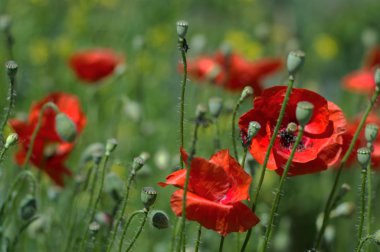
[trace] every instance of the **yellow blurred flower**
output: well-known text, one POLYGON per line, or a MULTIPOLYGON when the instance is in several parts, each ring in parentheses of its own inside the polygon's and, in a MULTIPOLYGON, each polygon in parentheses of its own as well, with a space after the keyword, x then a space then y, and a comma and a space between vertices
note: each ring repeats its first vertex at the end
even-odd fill
POLYGON ((159 48, 166 48, 172 38, 172 36, 171 36, 174 32, 174 31, 171 26, 161 24, 155 26, 147 32, 147 40, 151 46, 158 49, 159 48))
POLYGON ((317 55, 322 59, 326 60, 330 60, 334 58, 338 53, 339 52, 339 48, 337 43, 335 39, 331 36, 326 34, 319 34, 315 39, 314 44, 313 42, 314 49, 317 55))
POLYGON ((40 38, 31 42, 28 48, 29 55, 30 59, 33 64, 38 65, 44 64, 47 62, 49 55, 49 42, 45 39, 40 38))
POLYGON ((249 35, 246 33, 242 31, 229 31, 225 36, 225 41, 232 47, 233 51, 237 52, 238 53, 251 60, 257 59, 261 56, 263 49, 260 43, 254 40, 250 39, 249 35))

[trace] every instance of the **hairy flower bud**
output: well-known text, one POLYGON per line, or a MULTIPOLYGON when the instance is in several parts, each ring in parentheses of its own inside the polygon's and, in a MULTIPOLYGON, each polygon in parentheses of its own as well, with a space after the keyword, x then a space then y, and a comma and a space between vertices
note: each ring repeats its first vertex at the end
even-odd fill
POLYGON ((141 191, 141 201, 146 209, 148 209, 153 205, 156 200, 157 196, 157 191, 152 187, 144 187, 141 191))
POLYGON ((149 214, 151 224, 156 228, 159 229, 165 229, 169 227, 169 218, 165 212, 160 210, 153 210, 155 211, 151 211, 150 216, 149 214))
POLYGON ((365 130, 365 137, 367 142, 372 143, 374 142, 377 137, 378 132, 379 128, 376 124, 367 124, 365 130))
POLYGON ((257 122, 255 121, 251 121, 249 124, 247 134, 249 142, 250 141, 251 141, 253 137, 255 137, 260 130, 261 129, 261 125, 257 122))
POLYGON ((17 143, 19 138, 17 133, 13 133, 9 135, 6 139, 6 141, 4 145, 4 148, 7 149, 17 143))
POLYGON ((304 63, 305 58, 305 54, 303 51, 297 50, 299 51, 292 51, 288 54, 287 61, 287 67, 289 75, 294 75, 297 73, 304 63))
POLYGON ((177 33, 178 36, 183 39, 186 36, 188 28, 188 22, 183 20, 179 20, 181 21, 177 21, 176 25, 177 33))
POLYGON ((245 86, 243 90, 240 97, 240 101, 242 101, 249 97, 250 96, 254 94, 254 91, 252 87, 248 86, 245 86))
POLYGON ((357 159, 359 163, 363 168, 364 169, 370 161, 371 153, 370 149, 366 147, 362 147, 357 150, 357 159))
POLYGON ((55 117, 55 123, 56 131, 60 138, 64 141, 68 142, 72 142, 75 140, 77 133, 77 128, 73 121, 65 114, 63 113, 58 113, 55 117))
POLYGON ((136 172, 141 169, 144 165, 145 164, 145 160, 141 157, 140 156, 135 158, 134 159, 132 165, 132 170, 136 172))
POLYGON ((304 126, 309 123, 310 120, 313 114, 314 106, 312 103, 306 101, 302 101, 297 103, 296 114, 297 121, 298 121, 300 125, 304 126))

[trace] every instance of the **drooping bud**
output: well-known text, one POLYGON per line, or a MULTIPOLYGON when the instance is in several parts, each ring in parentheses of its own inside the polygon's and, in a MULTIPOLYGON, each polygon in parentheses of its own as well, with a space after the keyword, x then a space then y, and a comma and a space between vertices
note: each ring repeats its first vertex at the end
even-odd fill
POLYGON ((375 83, 378 89, 379 87, 380 89, 380 69, 379 67, 377 68, 376 69, 374 73, 374 77, 375 83))
POLYGON ((14 78, 17 73, 18 68, 18 64, 14 61, 10 60, 5 63, 5 68, 6 66, 7 73, 10 78, 14 78))
POLYGON ((141 192, 141 201, 146 209, 148 209, 153 205, 156 200, 157 196, 157 191, 152 187, 144 187, 141 192))
POLYGON ((65 114, 63 113, 58 113, 55 117, 55 125, 56 131, 60 138, 64 141, 68 142, 72 142, 75 140, 77 133, 77 128, 73 121, 65 114))
POLYGON ((177 21, 176 26, 177 31, 177 35, 181 38, 184 39, 187 33, 188 27, 188 22, 183 20, 179 20, 181 21, 177 21))
POLYGON ((377 137, 378 132, 379 128, 378 125, 374 124, 367 124, 365 130, 365 137, 367 142, 372 143, 374 142, 377 137))
POLYGON ((255 121, 251 121, 249 124, 247 134, 247 136, 250 143, 253 137, 254 138, 260 130, 261 129, 261 125, 259 123, 255 121))
POLYGON ((112 138, 107 140, 106 149, 105 155, 109 156, 116 148, 118 144, 118 141, 116 139, 112 138))
POLYGON ((151 224, 156 228, 159 229, 165 229, 169 227, 169 218, 165 212, 160 210, 153 210, 155 211, 151 211, 150 216, 149 214, 151 224))
POLYGON ((304 126, 309 123, 310 120, 313 114, 314 106, 312 103, 306 101, 302 101, 297 103, 296 113, 296 117, 299 124, 303 126, 304 126))
POLYGON ((36 214, 37 210, 37 203, 35 197, 29 194, 21 201, 20 206, 20 216, 22 220, 26 221, 33 217, 36 214))
POLYGON ((364 147, 357 149, 357 159, 359 163, 362 167, 364 170, 370 161, 371 156, 371 152, 369 148, 365 147, 364 147))
POLYGON ((305 53, 302 51, 298 50, 296 51, 292 51, 288 54, 287 61, 287 67, 289 75, 293 76, 297 73, 304 63, 305 57, 305 53))
POLYGON ((17 143, 19 138, 17 133, 13 133, 9 135, 6 139, 6 141, 4 145, 4 148, 7 149, 17 143))
POLYGON ((242 101, 249 97, 250 96, 254 94, 253 88, 249 86, 245 86, 242 92, 240 97, 240 101, 242 101))
POLYGON ((209 99, 209 101, 208 105, 211 116, 215 118, 218 118, 223 108, 223 100, 219 97, 213 97, 209 99))

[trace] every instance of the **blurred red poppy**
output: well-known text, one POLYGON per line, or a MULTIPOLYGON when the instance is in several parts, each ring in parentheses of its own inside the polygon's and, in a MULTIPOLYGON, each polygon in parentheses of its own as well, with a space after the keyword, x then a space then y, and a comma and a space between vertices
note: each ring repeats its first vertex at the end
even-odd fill
POLYGON ((368 54, 364 65, 362 68, 347 75, 343 79, 343 87, 348 90, 358 93, 366 94, 370 94, 374 91, 376 86, 374 78, 374 68, 380 64, 380 47, 374 47, 368 54))
POLYGON ((99 81, 103 79, 112 74, 118 65, 122 62, 122 58, 113 51, 109 49, 91 49, 79 52, 78 52, 71 56, 69 62, 70 66, 73 70, 78 78, 86 83, 94 83, 99 81))
MULTIPOLYGON (((267 168, 271 170, 275 170, 278 174, 282 174, 283 168, 289 157, 291 150, 296 138, 297 133, 288 129, 289 123, 297 123, 295 112, 298 102, 303 101, 308 101, 314 105, 314 109, 312 117, 310 121, 305 127, 304 135, 292 162, 288 175, 292 176, 319 172, 333 165, 339 160, 343 145, 343 135, 346 131, 346 121, 341 109, 318 94, 305 89, 293 89, 286 109, 284 118, 274 145, 271 152, 267 168)), ((274 129, 285 94, 286 90, 286 86, 276 86, 263 91, 261 96, 255 98, 253 108, 242 116, 239 121, 239 126, 243 134, 247 134, 248 125, 252 121, 256 121, 261 124, 261 128, 258 134, 252 140, 249 151, 258 163, 262 164, 274 129)))
MULTIPOLYGON (((222 150, 213 155, 209 160, 197 157, 191 160, 190 176, 187 195, 186 208, 186 219, 197 221, 206 228, 214 230, 224 236, 232 232, 243 232, 260 222, 257 217, 247 206, 240 202, 249 198, 249 188, 252 178, 242 168, 235 159, 230 156, 228 150, 222 150)), ((169 175, 164 183, 159 183, 160 186, 173 185, 181 189, 174 192, 171 198, 171 208, 178 217, 182 214, 182 208, 183 190, 186 174, 186 169, 181 169, 169 175)), ((184 160, 187 160, 187 155, 183 152, 184 160)))
POLYGON ((277 58, 269 59, 264 59, 252 62, 247 61, 235 53, 228 55, 218 52, 213 57, 206 56, 188 62, 188 74, 199 81, 210 81, 216 85, 232 91, 241 91, 246 86, 250 86, 253 88, 256 95, 261 94, 262 90, 261 81, 269 75, 279 70, 282 66, 282 60, 277 58))
MULTIPOLYGON (((71 175, 70 171, 64 164, 64 162, 74 147, 74 144, 63 141, 58 135, 55 130, 55 117, 56 113, 51 109, 46 109, 43 115, 41 127, 37 134, 31 156, 30 161, 33 165, 47 173, 58 185, 64 186, 64 175, 71 175)), ((73 95, 62 93, 53 93, 43 99, 32 106, 27 122, 16 119, 10 120, 10 125, 19 136, 19 149, 15 157, 16 161, 19 165, 23 165, 29 148, 32 134, 37 124, 39 115, 43 105, 50 101, 56 104, 60 111, 70 118, 76 126, 78 135, 82 131, 86 123, 86 118, 81 109, 78 99, 73 95)))

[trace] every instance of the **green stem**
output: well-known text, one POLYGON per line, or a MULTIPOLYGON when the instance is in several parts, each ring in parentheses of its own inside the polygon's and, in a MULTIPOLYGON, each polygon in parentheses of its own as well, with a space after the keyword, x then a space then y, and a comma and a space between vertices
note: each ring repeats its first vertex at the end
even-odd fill
POLYGON ((1 141, 5 143, 5 139, 3 137, 3 132, 6 125, 9 119, 13 108, 14 108, 15 100, 15 94, 16 96, 15 89, 15 76, 10 76, 9 74, 9 88, 8 97, 9 103, 7 109, 6 107, 5 115, 1 123, 0 130, 1 141))
POLYGON ((222 252, 223 251, 224 239, 226 237, 222 236, 221 237, 219 246, 219 250, 217 251, 222 252))
MULTIPOLYGON (((284 99, 281 108, 277 122, 274 130, 264 159, 263 164, 261 167, 261 172, 260 176, 255 195, 254 196, 252 206, 251 208, 254 213, 256 206, 264 179, 266 171, 266 167, 269 160, 270 155, 279 130, 285 114, 285 110, 289 100, 290 96, 294 83, 294 77, 290 76, 289 77, 289 81, 284 99)), ((241 252, 244 252, 247 246, 252 232, 252 228, 251 227, 248 231, 246 236, 242 247, 241 252)))
POLYGON ((362 248, 367 241, 375 239, 372 237, 374 236, 368 236, 362 239, 361 240, 358 247, 356 248, 355 252, 360 252, 362 248))
POLYGON ((248 149, 249 148, 244 148, 243 158, 242 159, 241 166, 244 171, 246 160, 248 149))
POLYGON ((214 119, 215 131, 214 146, 215 150, 219 150, 221 145, 220 140, 220 131, 218 121, 216 118, 214 119))
POLYGON ((235 125, 236 119, 236 115, 242 102, 242 100, 240 97, 236 104, 233 111, 231 123, 231 132, 232 142, 234 154, 235 159, 238 160, 238 155, 236 143, 235 125))
POLYGON ((333 201, 339 182, 340 177, 343 169, 353 149, 361 131, 369 114, 373 107, 380 93, 380 89, 376 87, 376 90, 372 97, 360 122, 356 130, 352 140, 345 154, 342 159, 336 175, 332 189, 330 192, 327 202, 324 209, 323 220, 321 228, 318 233, 315 243, 314 249, 318 250, 320 246, 323 235, 329 220, 329 216, 332 209, 332 205, 333 201))
POLYGON ((29 161, 31 157, 35 141, 38 133, 42 125, 42 122, 43 116, 46 110, 50 108, 51 109, 53 109, 57 114, 59 111, 59 110, 57 106, 53 103, 51 102, 47 102, 49 103, 44 104, 40 111, 38 119, 36 126, 33 131, 31 138, 26 156, 22 168, 26 168, 29 161))
POLYGON ((127 246, 126 252, 129 252, 132 248, 134 244, 138 238, 142 231, 144 225, 146 221, 149 209, 148 211, 148 209, 144 209, 147 211, 144 212, 144 216, 142 221, 137 232, 133 238, 131 242, 128 247, 127 246))
POLYGON ((127 222, 123 230, 123 231, 119 245, 119 251, 122 251, 122 247, 124 243, 124 239, 127 232, 127 230, 130 224, 134 217, 138 215, 139 214, 144 213, 148 210, 143 209, 145 210, 138 210, 132 213, 127 222))
POLYGON ((364 224, 365 214, 365 210, 366 204, 365 200, 366 196, 367 170, 367 166, 363 167, 362 166, 361 175, 361 191, 360 210, 360 218, 358 232, 358 236, 357 247, 359 247, 362 236, 364 224))
POLYGON ((198 252, 199 250, 201 240, 202 226, 203 225, 199 224, 198 227, 197 237, 195 247, 195 252, 198 252))
POLYGON ((272 232, 272 228, 274 225, 275 216, 277 215, 280 201, 283 195, 283 187, 284 187, 288 172, 292 163, 292 161, 297 150, 298 146, 301 142, 304 131, 304 126, 299 126, 299 129, 296 140, 294 144, 290 155, 288 159, 281 177, 279 187, 277 191, 276 192, 275 199, 273 202, 268 226, 266 232, 264 240, 264 244, 261 250, 263 252, 265 252, 268 246, 268 244, 271 238, 272 232))
POLYGON ((1 149, 0 154, 0 163, 3 161, 5 154, 8 149, 9 148, 5 148, 5 147, 1 149))
MULTIPOLYGON (((183 77, 181 89, 180 112, 180 149, 183 148, 184 144, 184 115, 185 99, 185 95, 187 79, 187 67, 186 50, 184 50, 184 46, 186 42, 184 39, 179 39, 178 44, 179 42, 179 48, 180 50, 183 63, 183 68, 184 72, 183 77)), ((180 166, 182 166, 183 162, 181 152, 180 155, 180 166)))
POLYGON ((372 180, 371 167, 371 163, 369 163, 367 167, 367 188, 368 186, 367 193, 367 235, 370 235, 371 233, 371 228, 372 210, 372 180))

